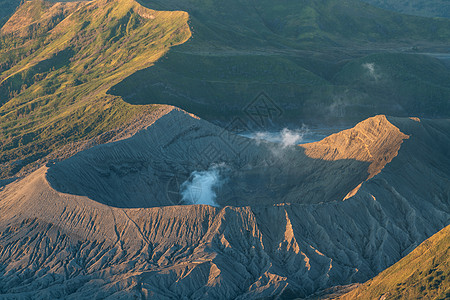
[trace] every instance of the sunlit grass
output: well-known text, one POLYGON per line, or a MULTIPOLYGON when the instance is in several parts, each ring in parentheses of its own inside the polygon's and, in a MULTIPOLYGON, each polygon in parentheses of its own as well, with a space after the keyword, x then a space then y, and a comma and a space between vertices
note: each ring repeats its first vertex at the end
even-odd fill
POLYGON ((386 270, 357 289, 342 297, 342 299, 381 299, 384 295, 386 300, 391 299, 437 299, 442 300, 450 298, 450 226, 448 226, 424 242, 403 259, 386 270))
MULTIPOLYGON (((118 97, 105 94, 108 89, 136 71, 150 66, 169 50, 172 46, 185 42, 191 35, 187 22, 189 16, 183 12, 161 12, 148 9, 131 0, 108 1, 100 0, 83 3, 68 10, 66 14, 56 22, 55 16, 51 16, 45 20, 38 18, 50 6, 40 1, 27 2, 17 11, 16 16, 29 11, 36 15, 23 31, 22 24, 18 34, 11 28, 11 34, 1 34, 0 66, 2 67, 0 90, 0 154, 0 163, 18 159, 24 161, 21 166, 47 154, 69 142, 87 139, 114 128, 148 109, 127 104, 118 97), (44 27, 48 30, 33 29, 44 27), (36 19, 39 24, 32 22, 36 19)), ((11 175, 18 170, 18 166, 1 169, 1 177, 11 175)))

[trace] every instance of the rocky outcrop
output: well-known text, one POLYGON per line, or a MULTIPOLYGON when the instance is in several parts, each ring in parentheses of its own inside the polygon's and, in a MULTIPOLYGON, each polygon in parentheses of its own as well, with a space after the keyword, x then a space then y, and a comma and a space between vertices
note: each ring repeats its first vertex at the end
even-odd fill
POLYGON ((351 130, 338 133, 320 142, 300 147, 281 148, 275 144, 255 142, 232 134, 179 110, 172 110, 147 127, 126 139, 85 150, 64 161, 41 168, 25 178, 6 185, 0 193, 0 294, 5 298, 93 298, 130 298, 134 297, 170 299, 249 299, 282 295, 286 298, 302 297, 332 286, 365 281, 399 260, 424 240, 448 224, 450 219, 449 186, 450 161, 448 157, 450 124, 447 120, 440 121, 387 118, 381 115, 364 121, 351 130), (217 194, 218 207, 177 204, 177 182, 186 180, 192 171, 206 170, 214 163, 224 163, 229 167, 223 176, 228 178, 217 194), (357 184, 361 187, 351 196, 345 197, 357 184))

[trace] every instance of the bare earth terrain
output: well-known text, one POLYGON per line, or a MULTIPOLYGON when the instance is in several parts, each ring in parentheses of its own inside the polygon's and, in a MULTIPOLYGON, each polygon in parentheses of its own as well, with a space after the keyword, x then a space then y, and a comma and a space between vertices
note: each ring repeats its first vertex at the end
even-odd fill
POLYGON ((0 194, 0 291, 5 299, 34 297, 79 299, 111 297, 115 299, 146 296, 164 299, 216 299, 249 299, 282 295, 287 298, 304 297, 324 288, 368 280, 397 261, 434 233, 449 224, 449 142, 450 123, 446 120, 396 119, 380 115, 361 122, 354 128, 337 133, 319 142, 279 149, 277 144, 261 143, 225 132, 220 128, 177 109, 168 107, 161 117, 123 140, 92 147, 64 161, 41 168, 24 178, 4 186, 0 194), (228 166, 226 182, 217 194, 218 207, 193 205, 189 206, 178 204, 166 191, 175 176, 183 183, 194 170, 205 170, 213 163, 224 163, 228 166), (211 145, 220 151, 209 159, 205 150, 211 145))

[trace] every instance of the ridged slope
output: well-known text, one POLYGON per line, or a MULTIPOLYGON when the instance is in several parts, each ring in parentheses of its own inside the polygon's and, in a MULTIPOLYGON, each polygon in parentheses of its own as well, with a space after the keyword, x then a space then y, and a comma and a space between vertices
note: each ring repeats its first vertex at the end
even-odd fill
POLYGON ((425 241, 404 258, 377 276, 351 292, 338 299, 378 299, 384 297, 384 299, 395 299, 399 298, 416 299, 422 298, 429 299, 450 299, 450 225, 443 229, 425 241))
MULTIPOLYGON (((110 172, 124 175, 140 171, 132 164, 146 160, 151 163, 169 161, 163 157, 175 158, 171 172, 175 172, 191 159, 190 145, 202 145, 201 141, 222 141, 223 150, 242 143, 246 139, 235 137, 221 138, 217 127, 174 109, 147 128, 125 140, 92 148, 64 161, 39 170, 25 178, 5 186, 0 193, 0 277, 1 295, 7 298, 31 296, 72 298, 141 296, 172 299, 184 297, 195 299, 249 299, 282 295, 287 298, 309 295, 323 288, 367 280, 399 260, 424 240, 448 224, 450 213, 449 196, 448 121, 393 119, 380 116, 365 121, 352 129, 359 134, 371 132, 374 139, 392 136, 398 146, 397 137, 409 136, 401 145, 397 155, 375 176, 364 182, 356 194, 344 201, 337 197, 324 202, 319 188, 305 203, 300 196, 296 202, 283 204, 277 197, 261 202, 251 202, 246 193, 235 201, 243 207, 176 206, 148 207, 148 202, 135 201, 132 208, 119 207, 127 202, 111 202, 105 205, 106 200, 115 201, 112 189, 119 195, 133 191, 126 186, 134 181, 115 178, 116 185, 107 186, 107 181, 78 172, 78 167, 89 167, 101 173, 104 166, 121 164, 121 168, 107 168, 110 172), (54 184, 73 181, 73 186, 83 190, 91 180, 112 197, 103 200, 74 194, 69 189, 65 191, 54 184)), ((271 154, 270 144, 250 145, 242 152, 245 163, 240 171, 243 177, 271 154)), ((327 174, 328 160, 309 158, 300 147, 287 153, 290 163, 297 154, 301 159, 296 163, 318 160, 324 170, 305 176, 307 182, 328 182, 321 174, 327 174)), ((348 139, 348 131, 335 135, 336 148, 348 143, 350 148, 364 146, 359 139, 348 139)), ((159 181, 158 191, 163 194, 165 175, 153 172, 151 167, 146 171, 159 181)), ((334 175, 344 179, 348 165, 344 159, 334 175)), ((376 151, 376 142, 369 145, 370 153, 379 153, 384 158, 385 151, 376 151)), ((156 203, 165 197, 151 194, 147 199, 156 203)), ((365 162, 364 181, 368 176, 369 163, 365 162)), ((230 160, 230 166, 237 169, 240 165, 230 160)), ((217 202, 222 202, 219 192, 217 202)), ((265 165, 269 172, 272 165, 265 165)))

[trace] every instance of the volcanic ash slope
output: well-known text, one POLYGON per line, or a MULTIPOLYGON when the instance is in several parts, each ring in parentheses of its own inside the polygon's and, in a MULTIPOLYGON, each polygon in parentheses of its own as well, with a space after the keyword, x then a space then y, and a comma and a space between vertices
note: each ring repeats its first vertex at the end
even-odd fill
POLYGON ((424 240, 449 224, 450 121, 400 119, 377 116, 316 143, 284 148, 275 144, 258 142, 237 136, 180 110, 172 109, 152 124, 126 139, 85 150, 61 162, 43 167, 25 178, 6 185, 0 192, 0 293, 2 298, 58 298, 77 299, 138 297, 164 299, 249 299, 282 295, 286 298, 308 296, 320 289, 367 280, 401 259, 424 240), (223 188, 216 190, 218 207, 182 204, 179 187, 195 171, 205 171, 215 165, 223 166, 223 188))
POLYGON ((384 271, 374 278, 347 294, 338 299, 379 299, 383 297, 387 298, 424 299, 450 299, 450 225, 443 229, 424 242, 404 258, 391 267, 384 271))

